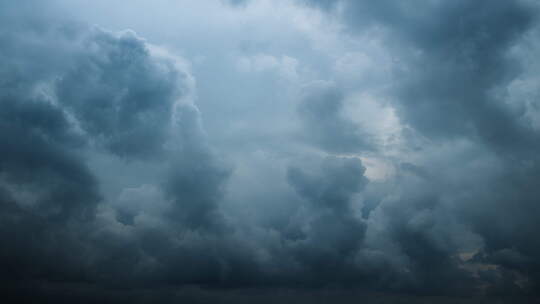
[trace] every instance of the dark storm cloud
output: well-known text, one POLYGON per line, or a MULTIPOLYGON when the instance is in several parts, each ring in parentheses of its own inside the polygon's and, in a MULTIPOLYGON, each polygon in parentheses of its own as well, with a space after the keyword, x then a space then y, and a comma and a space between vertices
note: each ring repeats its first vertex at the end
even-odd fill
MULTIPOLYGON (((0 102, 1 106, 0 123, 0 183, 2 190, 0 216, 2 257, 0 262, 3 270, 1 277, 4 286, 27 280, 47 277, 51 279, 79 278, 78 269, 82 257, 77 235, 82 228, 94 219, 97 205, 101 199, 98 182, 77 152, 84 144, 85 140, 72 126, 66 113, 54 103, 49 91, 45 88, 44 83, 52 79, 63 64, 55 55, 56 49, 36 38, 41 35, 51 38, 48 28, 20 21, 30 17, 4 3, 2 14, 10 14, 2 17, 2 28, 0 32, 0 102)), ((35 19, 37 25, 42 21, 35 19)))
MULTIPOLYGON (((2 110, 0 114, 0 183, 1 187, 0 208, 2 281, 6 290, 35 282, 86 282, 122 286, 138 282, 202 283, 221 282, 224 264, 249 265, 249 257, 237 250, 205 233, 210 230, 217 232, 218 225, 224 225, 217 206, 229 169, 222 165, 205 143, 197 109, 184 99, 191 91, 190 75, 171 58, 153 55, 146 42, 129 31, 116 33, 58 20, 50 11, 38 17, 30 13, 42 6, 36 2, 27 2, 20 6, 1 4, 10 17, 2 18, 0 33, 0 99, 2 110), (103 201, 100 180, 88 165, 90 153, 111 154, 122 162, 150 161, 165 164, 162 189, 173 206, 169 217, 160 218, 160 228, 132 227, 133 233, 120 236, 117 231, 99 226, 121 227, 122 223, 104 221, 103 214, 98 218, 98 209, 109 208, 103 201), (185 230, 194 234, 192 240, 179 241, 177 234, 185 230), (217 246, 228 257, 223 259, 215 253, 217 246)), ((123 214, 120 209, 118 217, 129 227, 135 225, 134 214, 123 214)), ((239 277, 243 271, 236 271, 232 277, 239 277)))
MULTIPOLYGON (((540 244, 537 237, 540 166, 537 129, 520 120, 520 114, 510 108, 505 90, 524 68, 509 52, 536 23, 536 8, 526 1, 427 1, 423 3, 384 1, 299 1, 339 16, 352 38, 376 27, 396 60, 387 99, 409 132, 403 131, 404 150, 413 150, 411 158, 395 156, 395 174, 382 180, 368 179, 369 157, 385 159, 384 151, 360 125, 345 116, 347 92, 328 82, 316 82, 302 88, 302 98, 294 111, 302 129, 291 131, 306 146, 280 139, 280 147, 260 146, 260 163, 249 175, 241 165, 237 173, 221 156, 232 154, 211 145, 206 138, 199 109, 189 100, 194 86, 189 71, 130 31, 114 32, 62 20, 52 9, 37 1, 0 4, 0 243, 1 291, 20 300, 51 302, 198 302, 249 303, 253 302, 422 303, 525 303, 537 300, 540 281, 540 244), (228 199, 229 179, 236 174, 261 188, 239 190, 237 210, 223 204, 228 199), (255 199, 274 207, 286 199, 288 213, 271 224, 257 222, 268 209, 254 210, 255 199), (275 166, 277 181, 263 170, 275 166)), ((249 1, 226 1, 239 7, 249 1)))
POLYGON ((306 87, 299 105, 297 111, 303 124, 303 131, 302 136, 306 141, 331 153, 350 153, 359 152, 363 150, 372 150, 373 146, 367 133, 363 131, 361 127, 354 122, 344 117, 343 93, 335 86, 329 83, 321 82, 316 82, 306 87))
POLYGON ((32 67, 32 61, 21 63, 17 51, 3 48, 0 53, 2 57, 2 86, 0 96, 2 104, 1 119, 1 136, 0 147, 3 155, 0 161, 0 174, 3 182, 21 187, 26 191, 36 195, 35 201, 30 208, 39 210, 44 215, 59 219, 64 219, 74 216, 81 218, 92 217, 94 208, 100 196, 97 189, 97 182, 74 150, 83 145, 83 139, 72 129, 64 112, 52 103, 46 93, 41 92, 33 93, 39 84, 40 79, 27 74, 26 67, 32 67))
POLYGON ((326 1, 307 1, 327 9, 335 8, 339 4, 343 5, 342 16, 352 32, 361 32, 377 26, 388 30, 389 46, 393 47, 400 64, 396 68, 396 89, 395 104, 401 118, 423 134, 435 139, 464 136, 477 138, 504 151, 507 147, 524 146, 528 149, 536 137, 531 130, 518 124, 516 114, 509 111, 499 91, 519 74, 520 68, 516 60, 510 57, 508 52, 534 23, 537 15, 536 7, 525 1, 464 1, 413 3, 394 3, 390 1, 380 1, 373 3, 366 1, 335 1, 332 6, 326 1))
POLYGON ((174 221, 178 221, 178 224, 187 226, 194 229, 201 228, 217 231, 225 229, 217 204, 222 197, 226 180, 230 174, 230 169, 220 162, 206 144, 200 141, 200 124, 197 109, 189 106, 182 106, 177 109, 178 121, 178 129, 181 134, 181 149, 173 158, 170 172, 166 182, 165 189, 168 196, 174 200, 174 211, 171 215, 174 221))
POLYGON ((292 166, 288 171, 288 181, 300 195, 319 207, 328 208, 336 213, 342 214, 346 214, 350 212, 348 204, 352 194, 360 192, 368 181, 364 176, 365 168, 359 159, 351 158, 345 158, 329 157, 322 162, 320 172, 314 176, 301 169, 292 166))
POLYGON ((502 290, 514 291, 520 287, 537 293, 540 279, 540 270, 538 258, 540 251, 540 243, 534 235, 538 228, 537 218, 540 214, 538 206, 538 198, 539 192, 535 184, 540 177, 539 165, 540 159, 527 159, 528 165, 524 165, 517 162, 508 162, 504 171, 492 180, 490 186, 496 187, 497 191, 478 191, 478 204, 464 207, 466 220, 470 222, 474 229, 484 237, 485 247, 476 257, 479 261, 490 264, 498 265, 505 271, 494 276, 495 285, 494 289, 495 293, 498 287, 502 290))
MULTIPOLYGON (((436 248, 433 236, 427 237, 425 228, 411 230, 407 221, 424 211, 423 202, 433 204, 427 209, 436 210, 444 205, 442 199, 452 201, 455 209, 445 217, 456 216, 482 237, 484 247, 474 260, 483 265, 477 280, 489 286, 488 290, 495 293, 534 292, 538 289, 538 252, 540 248, 533 231, 538 228, 537 191, 534 186, 538 178, 538 130, 521 120, 522 112, 516 112, 508 102, 507 88, 513 80, 517 79, 524 68, 510 53, 537 24, 538 9, 534 3, 525 1, 434 1, 422 3, 397 3, 390 1, 306 1, 341 17, 351 35, 360 34, 374 28, 382 29, 397 61, 392 99, 400 119, 435 144, 466 139, 487 149, 476 157, 499 158, 496 168, 487 168, 486 175, 470 182, 475 186, 463 186, 448 193, 455 182, 449 183, 448 170, 437 171, 435 167, 407 166, 403 167, 425 181, 425 187, 432 189, 432 193, 425 197, 420 190, 397 196, 402 206, 395 212, 380 205, 380 211, 393 214, 387 228, 412 263, 411 274, 424 282, 446 282, 468 282, 457 261, 452 259, 452 250, 436 248), (404 208, 411 208, 411 213, 403 212, 404 208)), ((471 159, 461 159, 462 172, 455 173, 466 181, 470 171, 466 167, 471 159)), ((423 292, 451 290, 450 286, 428 284, 423 292)), ((435 224, 444 219, 431 214, 426 217, 435 224)))
POLYGON ((360 276, 354 264, 354 257, 363 240, 365 229, 365 224, 355 216, 350 204, 353 196, 363 190, 368 181, 364 176, 365 168, 359 159, 347 158, 328 157, 320 162, 319 166, 304 168, 292 167, 288 168, 287 177, 289 182, 296 192, 308 202, 314 216, 308 223, 308 229, 302 232, 300 236, 288 240, 287 247, 295 259, 303 268, 300 274, 299 281, 303 284, 314 284, 318 286, 323 286, 329 283, 338 283, 355 282, 360 276))
POLYGON ((288 180, 298 193, 310 203, 312 217, 306 223, 307 227, 294 235, 284 234, 286 248, 299 264, 305 267, 296 274, 300 282, 321 286, 335 284, 365 289, 409 294, 470 295, 476 292, 478 282, 464 268, 467 264, 458 257, 460 242, 452 239, 456 228, 453 216, 443 202, 447 193, 438 189, 441 185, 423 177, 399 176, 387 184, 370 186, 364 175, 365 169, 360 160, 353 158, 339 158, 331 157, 321 161, 320 168, 309 166, 303 169, 292 167, 288 170, 288 180), (354 206, 359 194, 365 195, 364 206, 371 209, 365 218, 354 206), (369 233, 370 225, 375 226, 374 231, 369 233))
POLYGON ((73 113, 80 123, 82 128, 115 154, 128 157, 146 157, 159 155, 169 134, 170 118, 174 102, 189 89, 182 87, 187 76, 173 66, 172 62, 165 60, 160 61, 151 57, 145 43, 133 33, 128 31, 120 34, 115 34, 95 29, 82 43, 82 52, 76 55, 76 60, 60 78, 56 85, 58 101, 73 113))
POLYGON ((456 2, 436 9, 446 12, 431 25, 410 32, 411 39, 425 54, 412 60, 415 70, 412 75, 406 72, 399 75, 413 80, 405 83, 399 91, 399 107, 403 118, 425 134, 435 137, 467 136, 476 137, 500 150, 521 148, 530 149, 535 136, 530 130, 518 124, 516 115, 505 108, 504 100, 497 96, 497 89, 506 85, 519 73, 519 65, 507 56, 508 50, 525 32, 531 23, 534 11, 519 2, 512 3, 504 1, 486 2, 456 2))

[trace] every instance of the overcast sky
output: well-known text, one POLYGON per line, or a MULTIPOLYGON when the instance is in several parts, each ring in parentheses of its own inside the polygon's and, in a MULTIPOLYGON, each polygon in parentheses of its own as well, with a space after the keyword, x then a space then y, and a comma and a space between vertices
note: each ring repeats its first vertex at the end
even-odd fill
POLYGON ((0 292, 16 302, 49 303, 535 303, 540 300, 540 22, 540 3, 534 0, 282 0, 21 0, 0 2, 0 292))

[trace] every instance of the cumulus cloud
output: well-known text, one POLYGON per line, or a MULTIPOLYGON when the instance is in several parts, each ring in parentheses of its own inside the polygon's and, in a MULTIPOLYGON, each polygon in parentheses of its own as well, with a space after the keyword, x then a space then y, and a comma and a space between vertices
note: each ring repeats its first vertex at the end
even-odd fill
POLYGON ((259 0, 202 2, 198 3, 157 1, 151 11, 159 22, 145 23, 150 8, 138 0, 128 5, 95 1, 96 12, 86 11, 82 2, 56 0, 49 5, 29 0, 18 4, 0 3, 0 260, 2 289, 16 300, 51 302, 255 302, 354 302, 453 303, 529 303, 537 300, 540 281, 537 196, 536 182, 540 177, 538 105, 538 5, 532 1, 427 1, 420 3, 309 0, 282 2, 259 0))
MULTIPOLYGON (((431 2, 420 5, 407 3, 395 4, 385 1, 375 4, 362 1, 344 1, 331 5, 323 1, 308 1, 341 18, 352 35, 361 35, 378 26, 395 50, 394 55, 399 63, 395 68, 394 88, 388 92, 401 121, 409 125, 421 136, 425 136, 430 144, 467 140, 480 147, 473 149, 476 156, 472 159, 463 155, 460 172, 449 174, 448 167, 442 167, 437 172, 435 164, 427 164, 423 168, 407 166, 403 168, 436 184, 442 181, 446 184, 435 192, 436 196, 444 196, 453 203, 460 220, 471 226, 484 242, 479 256, 491 256, 486 250, 497 256, 497 251, 507 247, 534 255, 537 247, 530 232, 525 232, 533 226, 535 212, 530 209, 530 201, 536 191, 528 187, 536 177, 538 159, 535 155, 537 133, 531 123, 523 123, 520 112, 515 110, 517 100, 509 100, 508 88, 528 74, 531 68, 520 63, 527 56, 515 57, 516 50, 531 49, 530 35, 535 32, 537 11, 535 4, 527 1, 506 2, 460 1, 449 3, 431 2), (473 189, 449 179, 464 179, 470 171, 466 168, 481 157, 497 159, 495 167, 484 168, 486 174, 469 182, 477 186, 473 189), (452 184, 459 184, 458 193, 445 193, 452 184), (528 238, 528 245, 520 245, 520 238, 528 238), (509 216, 510 208, 520 214, 509 216), (496 224, 501 222, 510 223, 503 228, 496 224)), ((486 271, 499 278, 488 280, 496 286, 491 291, 499 289, 519 289, 534 291, 535 263, 528 264, 526 271, 519 269, 517 265, 492 263, 483 260, 488 264, 497 266, 499 270, 486 271), (529 273, 527 281, 516 279, 525 272, 529 273)), ((427 156, 421 153, 417 161, 424 163, 427 156)), ((439 222, 439 218, 429 215, 429 219, 439 222)), ((403 197, 405 206, 412 205, 403 197)), ((429 246, 425 244, 422 250, 428 250, 429 246)), ((401 246, 406 248, 409 241, 401 246)))
MULTIPOLYGON (((48 273, 60 280, 114 281, 113 276, 131 281, 163 278, 166 273, 155 274, 162 266, 150 262, 150 257, 167 264, 177 260, 168 257, 173 250, 167 226, 172 231, 210 229, 220 217, 217 207, 221 186, 228 173, 206 144, 199 120, 199 113, 189 99, 193 85, 190 73, 171 58, 152 52, 151 47, 132 31, 112 32, 95 27, 43 18, 43 27, 34 28, 30 22, 22 22, 20 27, 7 20, 0 32, 2 65, 2 119, 0 168, 2 192, 2 247, 6 247, 1 264, 9 268, 2 279, 12 284, 42 279, 49 280, 48 273), (154 163, 161 176, 161 180, 148 180, 136 190, 122 189, 117 203, 100 190, 110 186, 101 184, 101 172, 95 171, 90 164, 96 164, 95 155, 107 157, 119 164, 154 163), (122 256, 123 262, 117 264, 111 259, 113 255, 122 256), (149 250, 149 237, 157 248, 149 250), (150 221, 143 218, 149 215, 154 218, 150 221), (34 54, 39 48, 42 54, 34 54)), ((10 9, 27 19, 32 14, 23 7, 10 9)), ((144 180, 144 172, 138 172, 140 178, 144 180)))
POLYGON ((309 142, 331 153, 350 153, 359 152, 365 150, 373 149, 373 145, 370 140, 370 136, 356 123, 350 120, 343 114, 344 108, 343 102, 344 97, 342 92, 333 84, 324 82, 315 82, 306 87, 297 110, 300 117, 304 125, 303 136, 309 142))
POLYGON ((91 34, 81 42, 81 52, 76 55, 76 60, 58 80, 55 86, 57 101, 73 114, 81 128, 107 149, 116 154, 127 157, 141 157, 160 154, 169 134, 171 113, 175 102, 189 90, 187 79, 189 76, 175 68, 174 62, 152 57, 145 43, 132 32, 128 31, 116 34, 97 29, 93 29, 91 34))

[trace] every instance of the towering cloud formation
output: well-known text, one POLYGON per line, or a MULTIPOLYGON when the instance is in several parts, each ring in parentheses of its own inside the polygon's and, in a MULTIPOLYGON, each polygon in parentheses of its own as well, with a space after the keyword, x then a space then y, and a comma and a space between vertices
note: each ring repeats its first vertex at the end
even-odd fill
MULTIPOLYGON (((24 3, 18 8, 7 4, 0 34, 1 46, 1 150, 0 168, 1 184, 2 267, 6 270, 2 278, 11 288, 37 280, 112 282, 119 278, 129 281, 163 279, 170 274, 155 272, 178 259, 168 257, 176 250, 167 238, 186 229, 194 232, 221 229, 222 221, 216 206, 229 171, 214 155, 205 142, 197 110, 190 99, 193 88, 193 80, 185 68, 171 56, 162 55, 131 31, 115 33, 98 28, 54 20, 52 16, 34 16, 24 3), (128 202, 109 204, 112 197, 102 192, 110 185, 104 185, 98 175, 106 174, 114 178, 114 170, 125 164, 130 168, 143 161, 162 178, 157 180, 145 179, 146 172, 138 170, 136 179, 155 185, 142 186, 141 191, 131 191, 131 196, 121 195, 128 202), (140 223, 139 217, 147 216, 152 205, 165 209, 152 212, 163 225, 156 232, 140 223), (104 157, 115 163, 104 173, 89 165, 104 157), (118 236, 122 225, 144 226, 131 236, 118 236), (110 211, 119 222, 108 223, 110 211), (162 261, 152 266, 149 259, 162 261), (114 225, 100 232, 104 225, 114 225), (162 248, 152 248, 151 242, 162 248), (121 258, 116 265, 114 256, 121 258)), ((113 194, 123 190, 114 185, 113 194)), ((192 277, 188 274, 183 280, 189 283, 192 277)))
MULTIPOLYGON (((217 1, 213 4, 157 3, 154 13, 165 18, 176 9, 202 15, 222 9, 221 19, 205 28, 211 37, 192 35, 196 27, 179 30, 179 41, 173 40, 177 29, 158 28, 163 37, 148 29, 139 18, 125 20, 168 47, 153 45, 131 30, 113 31, 81 22, 83 3, 56 1, 50 7, 36 0, 0 3, 0 288, 15 301, 44 302, 262 302, 377 302, 380 296, 387 302, 423 303, 536 302, 540 288, 540 242, 536 236, 540 214, 536 182, 540 179, 538 95, 538 5, 532 1, 426 1, 422 2, 293 0, 279 4, 271 1, 217 1), (283 15, 278 23, 286 33, 264 19, 270 7, 283 15), (249 29, 231 26, 230 16, 242 16, 249 29), (60 9, 73 12, 71 20, 60 15, 60 9), (179 49, 193 62, 175 55, 179 49)), ((148 14, 141 2, 118 11, 148 14)), ((110 15, 102 23, 124 20, 110 15)), ((174 15, 172 25, 183 22, 174 15)))
POLYGON ((308 86, 305 90, 304 95, 298 109, 298 113, 304 125, 305 130, 303 133, 307 141, 324 150, 333 153, 353 153, 371 149, 372 145, 369 140, 369 136, 363 131, 359 125, 347 119, 343 115, 343 99, 342 92, 331 84, 322 82, 317 82, 308 86))
MULTIPOLYGON (((534 202, 537 192, 533 185, 538 177, 539 160, 537 156, 539 132, 535 125, 522 119, 528 110, 515 110, 525 101, 512 99, 513 86, 526 80, 531 67, 521 66, 522 58, 515 56, 516 50, 529 52, 537 24, 537 7, 535 3, 524 1, 466 1, 415 3, 395 3, 388 1, 373 3, 366 1, 308 1, 313 4, 341 16, 354 36, 379 26, 383 29, 400 63, 396 68, 395 89, 391 92, 394 105, 401 120, 427 139, 426 144, 445 144, 467 141, 467 150, 476 155, 438 159, 449 164, 455 162, 460 168, 456 170, 437 165, 421 159, 422 167, 406 165, 404 169, 424 180, 425 186, 434 190, 427 198, 418 197, 407 203, 407 196, 401 196, 404 206, 414 207, 415 213, 423 213, 423 204, 416 203, 425 200, 436 210, 442 204, 451 204, 453 211, 443 216, 449 218, 455 216, 481 238, 483 244, 470 262, 479 264, 476 279, 485 282, 492 291, 526 290, 533 292, 538 289, 537 255, 540 248, 532 232, 538 212, 534 202), (472 173, 480 159, 494 159, 481 167, 482 173, 472 173)), ((399 232, 399 242, 407 255, 421 268, 424 263, 427 270, 416 269, 413 273, 433 275, 435 267, 445 264, 451 252, 432 249, 431 241, 418 241, 417 233, 426 233, 424 229, 413 234, 399 232)), ((427 217, 434 225, 445 220, 434 214, 427 217)), ((439 271, 432 282, 445 277, 446 271, 439 271)), ((395 215, 392 220, 397 225, 411 224, 395 222, 401 215, 395 215)))

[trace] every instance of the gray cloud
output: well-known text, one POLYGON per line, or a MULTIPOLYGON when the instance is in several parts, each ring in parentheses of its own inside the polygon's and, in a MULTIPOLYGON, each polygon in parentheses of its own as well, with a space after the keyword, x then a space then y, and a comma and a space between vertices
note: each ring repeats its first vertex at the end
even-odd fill
POLYGON ((336 87, 330 83, 316 82, 306 87, 297 111, 304 125, 303 136, 309 142, 327 151, 334 153, 353 153, 373 149, 373 145, 368 134, 358 125, 343 116, 343 93, 336 87))
POLYGON ((200 123, 196 108, 184 106, 177 109, 178 119, 178 130, 181 134, 181 148, 172 159, 171 168, 165 186, 165 190, 168 196, 174 200, 174 206, 171 220, 178 221, 180 225, 186 225, 192 228, 207 228, 217 232, 225 228, 217 206, 223 194, 224 188, 224 183, 230 174, 230 169, 220 162, 210 149, 204 142, 200 142, 200 123))
POLYGON ((71 111, 80 124, 82 128, 113 153, 127 157, 147 157, 160 154, 167 139, 173 105, 189 89, 184 87, 186 75, 174 67, 171 61, 155 59, 151 57, 145 43, 133 33, 128 31, 120 34, 109 33, 95 28, 81 40, 81 52, 75 56, 75 61, 57 81, 56 87, 57 101, 71 111))
MULTIPOLYGON (((538 300, 540 244, 535 236, 538 227, 537 186, 539 175, 535 95, 538 66, 533 64, 538 47, 537 5, 529 1, 470 1, 407 3, 356 1, 294 1, 280 5, 254 1, 231 1, 233 9, 219 4, 185 4, 189 10, 216 8, 226 10, 221 24, 206 28, 212 37, 191 37, 177 28, 160 27, 164 37, 181 36, 167 44, 168 51, 191 53, 192 67, 130 31, 112 31, 67 20, 56 9, 69 7, 60 0, 49 6, 33 1, 0 5, 0 244, 1 288, 14 299, 47 302, 225 302, 316 302, 483 303, 530 303, 538 300), (355 86, 354 81, 341 82, 340 68, 328 68, 334 61, 344 65, 372 55, 362 48, 371 42, 388 52, 390 71, 355 86), (280 32, 273 23, 253 30, 269 7, 290 11, 304 41, 280 32), (241 37, 225 35, 235 14, 255 14, 242 19, 253 33, 240 26, 241 37), (205 53, 200 49, 225 42, 223 48, 205 53), (317 33, 326 22, 343 27, 317 33), (192 101, 199 94, 202 112, 192 101), (369 109, 369 101, 382 108, 369 109)), ((134 2, 128 11, 142 14, 148 8, 134 2)), ((185 5, 168 3, 166 12, 185 5)), ((143 28, 143 20, 127 20, 143 28)))
MULTIPOLYGON (((516 114, 509 111, 504 101, 497 93, 497 89, 503 88, 520 73, 519 63, 507 53, 535 22, 536 7, 525 1, 508 2, 504 1, 457 1, 450 3, 429 2, 423 5, 411 4, 395 4, 390 1, 382 1, 375 4, 365 1, 336 1, 344 6, 342 16, 353 32, 361 32, 377 25, 388 30, 389 44, 395 48, 395 55, 400 61, 395 73, 396 81, 395 104, 401 118, 423 134, 435 139, 440 138, 446 139, 458 136, 476 137, 498 149, 520 145, 530 149, 535 136, 530 129, 518 124, 516 114)), ((308 1, 331 10, 326 1, 308 1)))
MULTIPOLYGON (((529 68, 519 64, 521 59, 512 56, 512 50, 527 40, 527 36, 536 27, 537 8, 534 3, 523 1, 508 2, 504 1, 458 1, 450 3, 434 2, 426 3, 422 6, 410 3, 396 4, 388 2, 369 3, 365 1, 341 1, 342 11, 338 13, 337 6, 329 6, 327 2, 308 1, 341 16, 351 34, 356 35, 375 27, 382 27, 400 63, 396 68, 395 89, 391 92, 394 105, 401 120, 435 144, 466 139, 486 148, 482 156, 499 158, 497 171, 470 182, 476 186, 472 188, 457 188, 458 193, 446 193, 453 183, 448 184, 448 173, 431 167, 422 168, 423 175, 436 184, 443 183, 433 194, 435 203, 441 195, 454 202, 458 218, 472 227, 474 232, 479 234, 485 243, 477 261, 499 267, 499 270, 481 271, 486 274, 480 278, 492 284, 490 292, 535 292, 537 283, 535 262, 528 258, 537 254, 537 247, 533 232, 537 212, 531 205, 537 191, 530 186, 537 177, 537 145, 538 131, 532 125, 523 123, 520 118, 522 114, 513 110, 506 89, 529 68)), ((432 273, 437 265, 450 265, 449 252, 436 252, 416 233, 402 227, 406 223, 395 222, 402 249, 421 267, 425 263, 426 274, 432 273), (417 252, 427 255, 418 257, 417 252)), ((409 202, 402 196, 403 206, 414 206, 421 198, 409 202)), ((438 281, 448 271, 439 269, 438 281)), ((458 173, 464 180, 469 169, 458 173)), ((422 207, 413 207, 414 212, 422 213, 422 207)), ((468 160, 462 159, 460 166, 465 167, 468 160)), ((423 270, 417 269, 411 272, 422 275, 423 270)), ((436 223, 443 219, 430 217, 436 223)), ((454 274, 459 270, 452 265, 454 274)), ((401 217, 395 214, 394 221, 401 217)), ((461 281, 456 278, 450 281, 461 281)))
MULTIPOLYGON (((2 266, 7 270, 1 278, 10 286, 37 280, 92 282, 120 285, 141 281, 206 282, 217 280, 222 267, 215 254, 200 255, 198 251, 215 250, 209 245, 213 240, 200 236, 180 247, 173 246, 172 241, 180 231, 218 231, 220 218, 217 206, 223 182, 229 174, 206 144, 196 108, 190 104, 191 76, 171 58, 153 54, 146 42, 130 31, 115 33, 82 25, 41 17, 35 19, 44 26, 33 27, 31 22, 6 21, 0 33, 2 66, 0 70, 2 91, 0 97, 2 104, 0 140, 0 173, 2 189, 1 246, 7 248, 2 255, 2 266), (119 222, 104 220, 103 215, 116 213, 104 201, 99 178, 88 164, 96 162, 91 157, 97 153, 124 162, 148 161, 165 165, 161 190, 173 206, 169 217, 158 218, 163 228, 135 227, 132 237, 120 237, 114 229, 136 225, 137 209, 118 209, 119 222), (179 275, 169 267, 191 258, 192 270, 179 275), (115 227, 99 232, 101 224, 115 227)), ((9 8, 15 13, 31 20, 33 16, 22 6, 20 10, 9 8)))
POLYGON ((365 169, 359 159, 353 159, 329 157, 321 161, 320 167, 302 169, 295 167, 289 168, 287 175, 288 181, 298 194, 308 201, 314 210, 314 217, 309 220, 307 230, 303 232, 304 236, 292 241, 289 245, 293 255, 298 262, 306 268, 301 281, 325 286, 330 281, 345 282, 355 280, 359 275, 355 270, 354 257, 364 237, 365 225, 361 220, 355 217, 351 205, 352 196, 365 188, 367 181, 364 175, 365 169))

